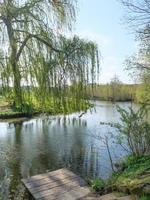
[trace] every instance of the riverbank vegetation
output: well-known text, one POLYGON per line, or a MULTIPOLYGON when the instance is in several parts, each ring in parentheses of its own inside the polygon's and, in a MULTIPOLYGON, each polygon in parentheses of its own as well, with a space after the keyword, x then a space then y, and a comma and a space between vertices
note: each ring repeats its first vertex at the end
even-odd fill
POLYGON ((115 128, 118 133, 116 136, 112 136, 114 140, 112 141, 119 145, 120 145, 122 149, 126 152, 128 156, 122 158, 115 164, 112 158, 110 151, 110 147, 107 145, 109 151, 110 159, 111 164, 113 173, 110 178, 105 181, 97 178, 96 180, 90 182, 92 189, 100 194, 106 194, 110 192, 120 192, 124 194, 124 196, 129 194, 136 195, 138 199, 146 198, 150 198, 150 139, 150 123, 147 117, 147 112, 148 108, 144 107, 139 108, 136 112, 131 106, 128 110, 117 107, 118 111, 120 115, 120 122, 112 124, 110 125, 115 128))
POLYGON ((138 157, 134 156, 130 156, 125 159, 121 162, 122 168, 123 170, 112 175, 112 176, 109 181, 110 184, 114 190, 116 189, 119 191, 124 192, 128 194, 148 195, 149 194, 150 196, 150 184, 149 186, 150 180, 150 176, 149 172, 150 168, 150 157, 149 155, 145 156, 139 156, 138 157))
POLYGON ((134 32, 139 43, 139 49, 136 53, 126 60, 126 69, 131 75, 134 80, 139 84, 135 94, 136 100, 146 106, 141 107, 138 111, 134 111, 131 107, 129 111, 119 108, 118 110, 120 114, 121 123, 117 123, 115 126, 119 134, 118 143, 127 151, 129 151, 129 155, 122 166, 121 171, 117 171, 111 178, 111 186, 114 186, 115 189, 120 190, 124 192, 138 194, 139 199, 150 199, 150 124, 149 119, 147 114, 149 110, 148 106, 150 102, 150 50, 149 46, 150 36, 150 28, 149 24, 150 10, 150 1, 144 0, 140 1, 136 0, 121 0, 122 4, 127 12, 126 18, 128 23, 134 32))
POLYGON ((110 182, 112 188, 122 192, 133 194, 142 195, 150 195, 150 124, 147 113, 148 109, 147 107, 141 107, 139 110, 135 111, 131 108, 128 111, 119 107, 118 106, 118 111, 120 114, 121 123, 118 123, 114 125, 118 132, 119 133, 116 139, 116 142, 121 145, 124 150, 128 152, 128 156, 120 164, 116 165, 116 169, 119 165, 119 170, 111 177, 110 182))
POLYGON ((129 85, 131 84, 115 83, 113 86, 112 83, 107 83, 109 84, 98 85, 94 85, 96 86, 92 89, 94 90, 88 89, 88 98, 97 100, 108 101, 116 102, 119 101, 125 102, 130 101, 138 102, 139 100, 136 95, 137 95, 138 91, 140 87, 140 85, 133 84, 129 85))
POLYGON ((92 190, 101 195, 106 194, 112 192, 121 196, 134 195, 135 199, 140 200, 144 199, 149 200, 150 196, 150 184, 149 186, 150 180, 150 171, 149 173, 150 167, 150 156, 148 155, 146 156, 137 157, 133 156, 128 156, 122 160, 121 160, 118 171, 112 174, 112 176, 107 180, 103 180, 96 178, 98 179, 89 182, 90 186, 91 186, 92 190))
MULTIPOLYGON (((149 24, 150 10, 150 2, 146 0, 143 0, 140 2, 136 0, 135 1, 123 0, 122 3, 127 12, 127 21, 130 26, 135 33, 137 39, 139 43, 139 48, 137 53, 126 60, 126 68, 130 73, 134 79, 138 80, 140 86, 138 90, 137 97, 139 101, 146 105, 150 103, 150 53, 149 43, 150 39, 150 28, 149 24)), ((127 166, 123 172, 117 177, 116 182, 116 186, 123 185, 130 191, 136 192, 144 195, 145 194, 150 195, 150 169, 149 171, 150 161, 150 131, 149 118, 147 118, 146 113, 144 116, 142 113, 150 109, 147 107, 143 107, 139 113, 141 116, 139 115, 139 119, 135 120, 137 112, 133 119, 131 117, 131 123, 130 128, 134 128, 132 132, 135 134, 130 134, 131 140, 127 141, 132 143, 134 139, 135 143, 132 148, 133 150, 127 162, 127 166), (135 152, 138 147, 139 150, 135 152)), ((150 200, 150 196, 146 197, 150 200)), ((132 133, 129 130, 128 134, 132 133)))
POLYGON ((146 81, 141 82, 141 78, 140 81, 136 84, 126 84, 122 83, 116 75, 115 75, 109 83, 105 84, 96 84, 91 90, 91 86, 88 87, 87 94, 88 98, 93 99, 105 101, 110 101, 115 102, 119 101, 124 102, 131 101, 136 103, 145 104, 150 104, 149 100, 150 98, 149 94, 150 90, 150 84, 148 83, 149 79, 146 81))

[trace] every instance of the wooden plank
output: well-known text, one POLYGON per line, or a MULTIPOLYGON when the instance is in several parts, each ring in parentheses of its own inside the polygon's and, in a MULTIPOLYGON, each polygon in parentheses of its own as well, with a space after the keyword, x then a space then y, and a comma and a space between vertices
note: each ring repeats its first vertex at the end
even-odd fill
POLYGON ((55 171, 42 174, 33 176, 29 178, 25 179, 22 179, 22 181, 24 184, 30 182, 37 181, 47 177, 49 176, 47 175, 55 177, 56 176, 57 177, 61 175, 62 173, 65 177, 66 174, 66 176, 70 176, 75 175, 74 173, 64 168, 62 169, 60 169, 55 171))
POLYGON ((86 186, 85 182, 82 178, 66 169, 62 169, 47 173, 46 174, 42 174, 31 177, 27 179, 22 179, 22 183, 23 182, 25 186, 36 200, 52 200, 56 199, 61 200, 76 200, 82 197, 85 197, 90 191, 86 186))
POLYGON ((46 196, 51 196, 55 197, 59 195, 57 194, 61 194, 71 190, 76 187, 80 187, 79 184, 79 182, 77 181, 73 181, 75 182, 71 182, 67 184, 65 184, 60 187, 54 187, 54 188, 50 190, 46 190, 36 193, 33 194, 33 196, 37 199, 39 199, 46 196))
POLYGON ((50 183, 54 183, 55 185, 55 182, 60 182, 66 179, 67 179, 71 178, 69 179, 77 178, 77 176, 75 174, 71 176, 69 176, 67 177, 66 175, 62 174, 63 175, 59 175, 58 177, 49 176, 43 179, 42 179, 35 181, 24 183, 25 184, 27 188, 34 188, 39 187, 43 185, 45 185, 50 183))
POLYGON ((85 187, 81 188, 83 187, 78 187, 80 188, 76 188, 66 193, 62 194, 55 199, 60 200, 75 200, 79 199, 83 197, 86 197, 90 192, 89 188, 85 187))
POLYGON ((75 188, 67 192, 63 193, 53 196, 49 195, 51 196, 46 196, 38 200, 76 200, 87 196, 90 192, 89 188, 85 187, 81 188, 83 187, 75 187, 75 188))
POLYGON ((30 191, 31 193, 32 191, 32 194, 45 190, 49 190, 55 187, 64 186, 62 185, 67 184, 71 182, 78 181, 78 182, 80 186, 84 186, 85 185, 85 181, 84 180, 79 178, 80 177, 76 177, 70 178, 70 177, 59 181, 46 184, 42 185, 38 187, 28 187, 28 184, 26 184, 26 186, 30 191))

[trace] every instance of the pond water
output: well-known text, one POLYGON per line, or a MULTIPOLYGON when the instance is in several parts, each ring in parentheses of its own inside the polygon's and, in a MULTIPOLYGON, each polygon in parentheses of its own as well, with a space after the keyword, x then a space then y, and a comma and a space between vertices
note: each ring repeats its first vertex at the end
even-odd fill
MULTIPOLYGON (((60 115, 59 116, 39 117, 23 122, 13 123, 1 122, 0 125, 0 199, 29 199, 28 195, 21 183, 21 178, 26 178, 30 176, 61 168, 64 167, 68 168, 85 178, 89 178, 100 177, 105 179, 110 175, 112 171, 108 154, 104 140, 105 136, 112 138, 110 132, 114 135, 116 135, 114 128, 107 125, 101 125, 100 122, 119 122, 119 115, 116 110, 116 105, 126 108, 132 104, 130 103, 119 103, 113 104, 109 102, 101 102, 97 101, 93 103, 96 105, 86 113, 80 116, 81 113, 76 113, 64 116, 60 115)), ((114 162, 126 154, 120 146, 113 143, 113 139, 109 139, 109 145, 114 162)))

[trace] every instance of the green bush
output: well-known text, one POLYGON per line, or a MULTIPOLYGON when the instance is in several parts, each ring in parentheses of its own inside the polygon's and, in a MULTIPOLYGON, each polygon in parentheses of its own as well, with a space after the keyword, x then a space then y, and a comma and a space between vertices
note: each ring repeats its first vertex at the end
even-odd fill
POLYGON ((137 156, 137 157, 145 155, 150 153, 150 123, 146 120, 148 108, 141 106, 136 112, 132 107, 129 107, 129 110, 124 109, 118 106, 117 109, 120 115, 120 118, 121 122, 115 124, 114 126, 118 132, 117 141, 122 147, 133 155, 137 156), (127 141, 127 145, 126 147, 126 143, 127 141))
POLYGON ((105 186, 105 182, 101 179, 97 178, 98 179, 92 180, 90 184, 92 189, 97 192, 103 190, 105 186))
POLYGON ((144 195, 140 197, 139 196, 139 200, 150 200, 150 195, 144 195))
MULTIPOLYGON (((125 169, 121 172, 115 173, 112 175, 108 181, 109 186, 110 185, 117 190, 128 193, 135 194, 141 194, 139 195, 145 194, 145 195, 149 193, 144 189, 145 187, 145 186, 149 185, 150 181, 150 171, 149 173, 150 167, 150 155, 148 155, 146 156, 137 157, 131 156, 127 157, 123 162, 124 162, 125 169)), ((150 200, 150 198, 148 199, 150 200)))

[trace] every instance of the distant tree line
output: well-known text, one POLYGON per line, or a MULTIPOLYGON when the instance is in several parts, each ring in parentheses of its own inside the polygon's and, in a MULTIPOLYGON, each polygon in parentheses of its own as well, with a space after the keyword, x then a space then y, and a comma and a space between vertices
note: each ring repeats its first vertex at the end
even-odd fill
POLYGON ((136 91, 138 90, 139 85, 132 85, 122 84, 118 87, 113 88, 111 84, 105 84, 101 85, 96 85, 96 87, 92 90, 93 89, 89 89, 88 98, 90 98, 105 101, 110 101, 114 102, 119 101, 137 101, 136 95, 136 91))
POLYGON ((138 92, 141 86, 142 85, 136 84, 126 84, 122 83, 116 75, 115 75, 110 82, 111 83, 103 84, 98 84, 93 87, 89 86, 88 91, 88 98, 91 98, 99 100, 110 101, 114 102, 117 101, 139 101, 138 96, 138 92))

